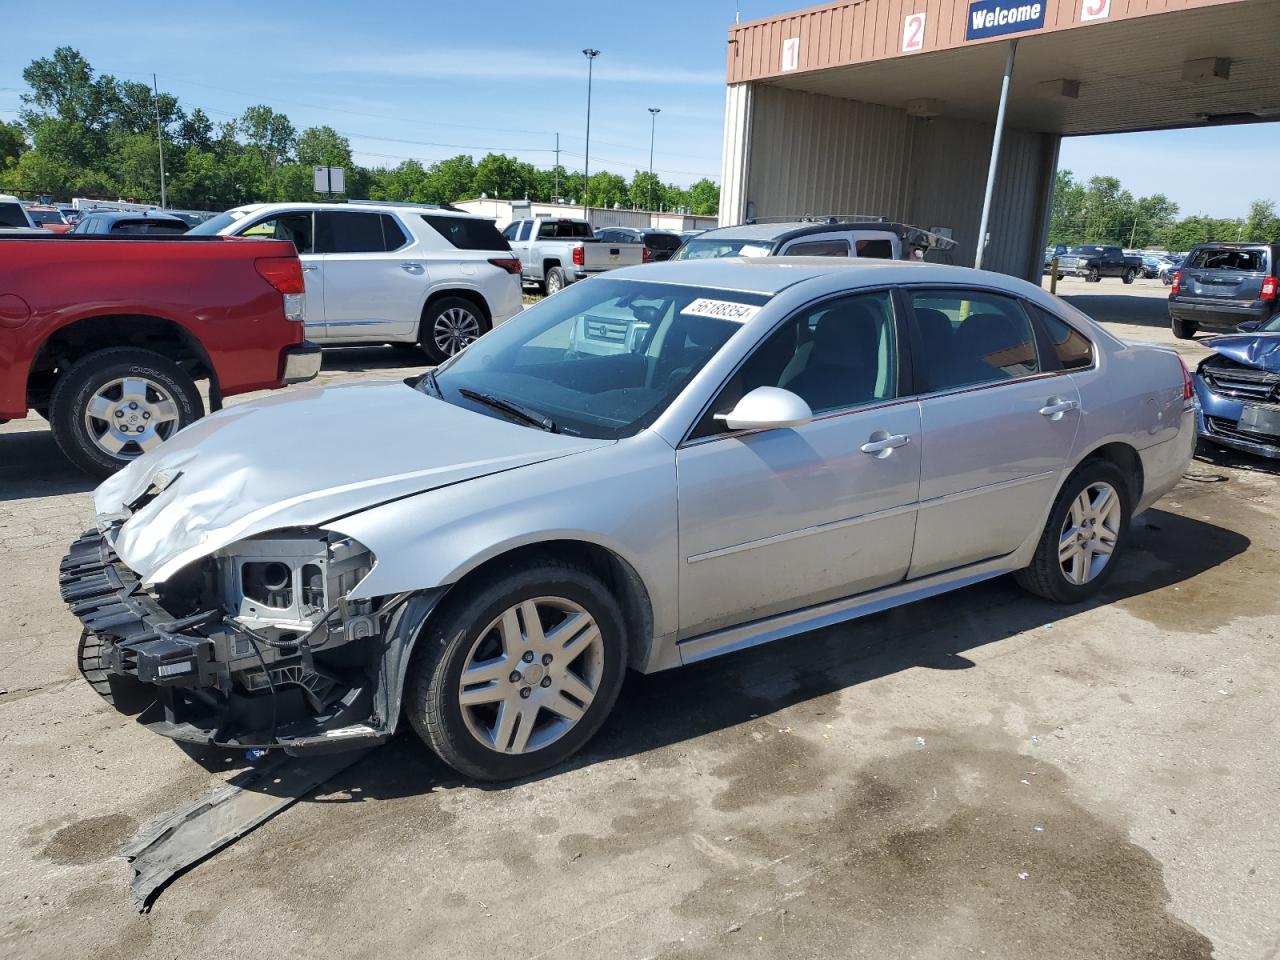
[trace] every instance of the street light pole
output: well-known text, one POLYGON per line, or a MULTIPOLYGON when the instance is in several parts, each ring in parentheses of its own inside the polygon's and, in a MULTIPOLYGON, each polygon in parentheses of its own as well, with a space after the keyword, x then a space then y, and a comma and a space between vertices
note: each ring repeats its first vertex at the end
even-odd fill
POLYGON ((654 142, 656 131, 656 116, 660 112, 660 108, 650 107, 648 109, 651 115, 651 137, 649 171, 650 176, 648 184, 648 206, 651 213, 654 206, 652 196, 653 191, 654 161, 654 142))
POLYGON ((585 144, 584 155, 584 175, 583 214, 584 218, 589 220, 588 205, 589 175, 589 147, 591 104, 592 72, 594 59, 601 53, 598 49, 586 48, 582 51, 588 60, 588 89, 585 144))

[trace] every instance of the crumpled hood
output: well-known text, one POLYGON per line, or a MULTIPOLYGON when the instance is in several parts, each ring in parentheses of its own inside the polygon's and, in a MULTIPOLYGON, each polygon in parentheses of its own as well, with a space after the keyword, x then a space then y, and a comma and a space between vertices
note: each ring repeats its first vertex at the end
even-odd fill
POLYGON ((1280 373, 1280 334, 1245 334, 1221 336, 1208 339, 1202 342, 1214 351, 1240 363, 1270 372, 1280 373))
POLYGON ((606 445, 610 442, 553 434, 466 410, 418 392, 400 382, 364 382, 314 388, 297 388, 229 408, 195 423, 103 483, 95 493, 95 506, 101 526, 128 514, 114 542, 119 557, 147 582, 161 582, 190 562, 241 539, 282 527, 313 526, 393 499, 606 445))

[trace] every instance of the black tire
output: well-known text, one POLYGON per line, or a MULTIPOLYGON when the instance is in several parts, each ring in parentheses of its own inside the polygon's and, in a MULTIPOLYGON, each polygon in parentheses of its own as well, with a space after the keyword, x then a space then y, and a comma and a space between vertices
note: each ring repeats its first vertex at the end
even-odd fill
POLYGON ((1058 282, 1060 282, 1064 280, 1065 275, 1061 273, 1059 273, 1056 278, 1058 282))
POLYGON ((1132 506, 1128 478, 1111 462, 1100 460, 1091 460, 1084 463, 1068 477, 1055 501, 1030 565, 1014 574, 1015 580, 1026 590, 1041 597, 1063 604, 1077 603, 1089 598, 1102 588, 1113 573, 1127 539, 1132 506), (1098 573, 1085 583, 1077 584, 1068 580, 1059 557, 1060 540, 1074 500, 1089 486, 1102 481, 1108 484, 1118 493, 1121 517, 1115 543, 1109 559, 1098 573))
POLYGON ((1171 327, 1174 337, 1180 339, 1193 339, 1198 331, 1198 323, 1180 318, 1171 318, 1171 327))
POLYGON ((547 272, 545 287, 545 292, 548 296, 552 295, 567 286, 568 282, 565 273, 558 265, 547 272))
POLYGON ((420 346, 430 362, 439 365, 489 330, 489 323, 483 310, 473 301, 465 297, 447 296, 434 301, 425 308, 420 331, 420 346))
POLYGON ((444 606, 429 618, 417 643, 407 683, 405 709, 417 734, 446 763, 464 775, 482 781, 501 781, 525 777, 562 763, 578 751, 595 734, 614 705, 624 679, 627 660, 627 640, 619 604, 597 577, 578 566, 547 558, 527 565, 502 568, 447 599, 444 606), (503 753, 481 742, 467 726, 460 700, 461 675, 472 650, 491 624, 510 608, 532 598, 563 598, 581 607, 594 619, 602 638, 603 662, 595 695, 578 721, 561 736, 542 748, 523 753, 503 753))
POLYGON ((68 460, 87 473, 99 477, 109 476, 136 458, 141 452, 134 443, 128 444, 115 456, 101 446, 85 421, 89 403, 99 391, 116 379, 138 378, 167 393, 177 413, 169 436, 205 415, 203 403, 193 378, 174 361, 157 352, 135 347, 113 347, 90 353, 73 364, 57 381, 50 398, 49 417, 55 442, 68 460))
POLYGON ((1133 268, 1127 268, 1123 274, 1122 281, 1126 285, 1131 284, 1136 280, 1136 270, 1133 268))
POLYGON ((1100 283, 1102 278, 1098 267, 1089 267, 1087 278, 1086 277, 1087 282, 1096 283, 1100 283))

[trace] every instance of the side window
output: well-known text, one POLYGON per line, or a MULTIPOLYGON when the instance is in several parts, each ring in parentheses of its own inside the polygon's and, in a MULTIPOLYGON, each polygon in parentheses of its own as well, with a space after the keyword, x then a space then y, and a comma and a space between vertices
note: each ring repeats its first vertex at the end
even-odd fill
POLYGON ((519 234, 517 239, 520 241, 524 241, 529 239, 532 227, 532 221, 523 221, 520 226, 519 234))
POLYGON ((893 251, 891 239, 883 238, 876 239, 863 239, 856 241, 856 257, 863 258, 893 259, 893 251))
POLYGON ((407 244, 409 239, 404 230, 394 217, 387 214, 380 215, 383 238, 383 250, 392 251, 399 249, 407 244))
POLYGON ((293 242, 299 254, 308 254, 314 252, 312 217, 310 213, 300 212, 280 214, 257 222, 238 233, 239 236, 289 240, 293 242))
POLYGON ((1040 372, 1034 333, 1029 319, 1014 300, 997 294, 967 290, 910 290, 911 301, 922 345, 922 354, 927 390, 935 391, 1022 378, 1040 372))
POLYGON ((848 257, 850 253, 850 246, 848 240, 822 240, 792 243, 787 249, 785 255, 794 256, 848 257))
POLYGON ((316 215, 315 253, 360 253, 381 252, 385 250, 380 214, 371 213, 323 212, 316 215))
POLYGON ((1024 304, 1038 320, 1048 337, 1061 369, 1068 370, 1087 368, 1093 364, 1093 345, 1083 334, 1058 317, 1033 304, 1024 304))
POLYGON ((787 320, 756 348, 722 390, 692 434, 693 438, 725 432, 723 422, 714 420, 714 414, 729 412, 746 393, 764 385, 784 388, 802 397, 816 415, 894 398, 898 395, 898 357, 892 296, 886 291, 826 301, 787 320))
POLYGON ((7 202, 0 205, 0 226, 9 227, 29 227, 28 220, 20 204, 7 202))
POLYGON ((519 222, 514 222, 508 225, 501 231, 503 238, 509 241, 516 239, 516 234, 519 227, 519 222))

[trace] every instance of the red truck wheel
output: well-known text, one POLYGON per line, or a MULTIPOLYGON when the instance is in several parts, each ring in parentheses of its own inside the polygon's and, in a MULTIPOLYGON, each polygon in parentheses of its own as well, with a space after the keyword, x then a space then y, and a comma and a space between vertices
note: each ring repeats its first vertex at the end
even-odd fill
POLYGON ((50 420, 55 440, 66 458, 89 474, 106 477, 205 414, 202 400, 192 377, 170 359, 153 351, 130 347, 116 347, 90 353, 74 363, 56 383, 50 401, 50 420))

